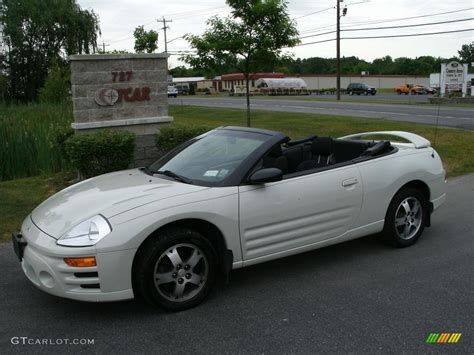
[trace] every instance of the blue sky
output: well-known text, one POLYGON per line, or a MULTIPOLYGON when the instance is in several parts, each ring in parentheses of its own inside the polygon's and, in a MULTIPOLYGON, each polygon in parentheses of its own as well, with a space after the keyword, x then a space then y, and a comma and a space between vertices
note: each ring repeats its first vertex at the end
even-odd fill
MULTIPOLYGON (((135 27, 142 25, 147 29, 158 30, 163 26, 155 20, 165 16, 173 21, 168 32, 168 41, 177 38, 168 45, 169 51, 190 50, 187 42, 178 38, 187 33, 200 34, 206 27, 205 21, 213 15, 227 16, 230 12, 224 0, 174 0, 170 1, 120 0, 77 0, 82 8, 93 9, 100 17, 102 36, 99 40, 111 45, 106 49, 124 49, 133 51, 133 38, 132 33, 135 27)), ((474 17, 474 10, 422 18, 408 19, 409 18, 474 7, 473 0, 460 0, 450 1, 432 0, 419 2, 411 0, 344 0, 348 7, 348 15, 342 18, 342 26, 349 28, 361 28, 383 26, 398 26, 408 24, 419 24, 469 18, 474 17), (375 21, 394 20, 396 21, 376 24, 375 21)), ((341 51, 344 56, 356 56, 368 60, 386 55, 414 57, 428 55, 448 57, 456 54, 461 45, 473 41, 474 31, 422 37, 361 40, 342 40, 341 51)), ((288 5, 290 16, 296 19, 298 29, 302 36, 306 36, 335 30, 335 0, 292 0, 288 5), (314 12, 320 13, 308 15, 314 12)), ((473 28, 474 21, 419 27, 357 32, 347 32, 342 36, 363 36, 420 33, 434 32, 473 28)), ((299 47, 289 51, 302 58, 317 56, 324 57, 335 57, 335 41, 299 47)), ((334 38, 334 33, 310 38, 303 39, 303 43, 334 38)), ((164 50, 163 33, 160 32, 158 53, 164 50)), ((170 60, 171 67, 179 64, 179 56, 173 55, 170 60)))

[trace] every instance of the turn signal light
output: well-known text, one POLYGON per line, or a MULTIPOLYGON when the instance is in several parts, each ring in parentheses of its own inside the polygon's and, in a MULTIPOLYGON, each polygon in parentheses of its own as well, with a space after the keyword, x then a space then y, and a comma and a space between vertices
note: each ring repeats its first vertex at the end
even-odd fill
POLYGON ((80 257, 68 258, 64 258, 64 262, 68 265, 72 267, 93 267, 97 265, 96 262, 96 258, 92 256, 93 257, 80 257))

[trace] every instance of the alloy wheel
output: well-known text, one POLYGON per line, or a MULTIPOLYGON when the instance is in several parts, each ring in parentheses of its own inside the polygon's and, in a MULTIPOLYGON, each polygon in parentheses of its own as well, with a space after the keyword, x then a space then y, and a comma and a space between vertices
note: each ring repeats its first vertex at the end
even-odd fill
POLYGON ((423 214, 422 206, 420 202, 417 198, 413 197, 407 197, 400 203, 397 209, 395 217, 395 229, 398 235, 402 239, 407 240, 412 238, 416 235, 422 224, 423 214))
POLYGON ((198 294, 203 288, 206 282, 209 271, 209 266, 208 261, 205 255, 196 245, 184 243, 181 243, 169 248, 161 255, 156 263, 153 276, 156 289, 161 296, 170 301, 175 302, 181 302, 189 300, 198 294))

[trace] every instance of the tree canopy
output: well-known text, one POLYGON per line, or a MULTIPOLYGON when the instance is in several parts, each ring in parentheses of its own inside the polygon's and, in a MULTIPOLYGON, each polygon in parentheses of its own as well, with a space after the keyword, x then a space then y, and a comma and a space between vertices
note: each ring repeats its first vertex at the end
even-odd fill
POLYGON ((474 42, 470 42, 472 43, 462 45, 462 49, 458 51, 459 56, 462 62, 465 63, 470 64, 474 62, 474 42))
POLYGON ((299 42, 297 29, 295 23, 290 18, 287 11, 287 2, 283 0, 227 0, 226 2, 232 9, 230 17, 221 18, 217 16, 210 18, 207 22, 208 27, 202 36, 189 34, 184 37, 197 52, 196 55, 183 56, 185 61, 197 69, 203 69, 209 72, 217 73, 222 72, 224 68, 229 67, 235 68, 244 73, 246 79, 247 95, 247 125, 250 126, 250 113, 249 74, 269 65, 269 63, 276 63, 282 58, 282 49, 286 47, 292 47, 299 42))
POLYGON ((134 48, 137 53, 152 53, 158 48, 157 44, 158 40, 158 33, 153 30, 146 31, 143 26, 138 26, 134 31, 135 43, 134 48))
POLYGON ((36 99, 39 90, 43 85, 48 74, 49 68, 53 62, 64 64, 66 56, 73 54, 91 53, 97 49, 97 36, 100 32, 98 16, 91 10, 84 10, 73 0, 3 0, 0 4, 0 19, 3 29, 3 38, 7 51, 2 61, 3 71, 7 73, 10 98, 14 100, 30 101, 36 99))

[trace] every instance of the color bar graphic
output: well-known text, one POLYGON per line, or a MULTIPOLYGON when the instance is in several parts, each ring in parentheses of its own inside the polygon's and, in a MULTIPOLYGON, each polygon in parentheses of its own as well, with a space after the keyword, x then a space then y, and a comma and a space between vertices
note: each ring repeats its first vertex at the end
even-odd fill
POLYGON ((452 343, 458 343, 462 335, 462 333, 430 333, 426 339, 426 343, 430 344, 439 343, 437 344, 452 343))

